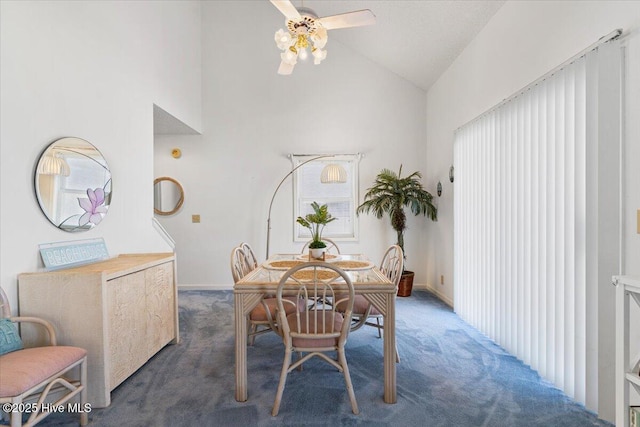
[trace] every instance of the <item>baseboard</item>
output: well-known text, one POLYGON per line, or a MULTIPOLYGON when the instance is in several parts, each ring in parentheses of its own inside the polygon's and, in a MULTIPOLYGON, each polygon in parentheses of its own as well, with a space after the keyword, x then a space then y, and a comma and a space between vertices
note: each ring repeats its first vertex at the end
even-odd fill
POLYGON ((415 289, 426 290, 434 294, 435 295, 446 304, 451 307, 453 308, 453 301, 445 295, 434 288, 429 286, 426 284, 414 284, 413 288, 415 289))
POLYGON ((212 291, 217 290, 215 291, 224 290, 233 290, 233 284, 186 284, 182 285, 178 284, 178 290, 207 290, 212 291))

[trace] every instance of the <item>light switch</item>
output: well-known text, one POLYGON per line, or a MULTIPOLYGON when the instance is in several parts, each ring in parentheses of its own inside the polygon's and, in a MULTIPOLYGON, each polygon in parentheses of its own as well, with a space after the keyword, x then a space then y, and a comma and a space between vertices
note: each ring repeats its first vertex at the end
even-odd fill
POLYGON ((192 223, 200 223, 200 215, 198 214, 193 214, 192 217, 192 223))

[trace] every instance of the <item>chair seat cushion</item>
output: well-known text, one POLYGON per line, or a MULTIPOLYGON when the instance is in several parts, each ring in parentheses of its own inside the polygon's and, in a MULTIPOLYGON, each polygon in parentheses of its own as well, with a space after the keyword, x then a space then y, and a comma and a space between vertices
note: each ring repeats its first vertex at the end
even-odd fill
POLYGON ((86 356, 86 350, 77 347, 65 346, 48 346, 42 347, 29 348, 12 352, 0 356, 0 398, 18 396, 47 379, 59 373, 69 366, 86 356))
MULTIPOLYGON (((291 301, 296 302, 296 306, 286 303, 284 305, 286 315, 299 311, 303 311, 305 307, 305 301, 297 297, 293 296, 283 298, 291 301)), ((255 306, 250 313, 250 319, 253 321, 267 321, 268 319, 266 310, 264 305, 262 302, 255 306)), ((275 322, 275 316, 277 305, 277 298, 264 298, 263 301, 265 302, 271 313, 272 318, 275 322)))
MULTIPOLYGON (((356 295, 354 301, 353 311, 353 315, 364 315, 366 311, 370 304, 363 295, 356 295)), ((337 305, 336 310, 343 312, 346 308, 346 301, 342 301, 337 305)), ((370 316, 378 316, 382 314, 375 308, 375 306, 371 306, 370 316)), ((338 295, 335 299, 340 299, 338 295)))
MULTIPOLYGON (((341 332, 344 317, 339 313, 330 311, 319 311, 317 317, 314 311, 300 313, 300 330, 298 330, 297 317, 296 313, 288 314, 287 319, 291 333, 316 333, 320 334, 324 333, 341 332), (306 316, 309 316, 309 326, 307 330, 306 316), (333 329, 331 329, 332 323, 332 317, 334 318, 333 325, 333 329)), ((338 337, 318 338, 308 338, 292 337, 292 343, 294 347, 305 348, 319 348, 337 346, 338 341, 338 337)))

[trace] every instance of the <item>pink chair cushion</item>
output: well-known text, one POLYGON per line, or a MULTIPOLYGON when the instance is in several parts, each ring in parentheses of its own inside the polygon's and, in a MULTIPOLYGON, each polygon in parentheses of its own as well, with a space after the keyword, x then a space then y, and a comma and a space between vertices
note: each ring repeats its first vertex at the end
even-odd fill
MULTIPOLYGON (((363 295, 356 295, 354 301, 353 311, 353 315, 363 315, 367 309, 370 304, 363 295)), ((343 302, 338 303, 337 308, 338 311, 344 312, 347 304, 346 301, 341 301, 343 302)), ((381 314, 373 305, 369 314, 371 316, 376 316, 381 314)), ((338 295, 335 298, 339 300, 342 297, 338 295)))
MULTIPOLYGON (((266 309, 261 301, 255 308, 253 308, 250 314, 250 319, 253 321, 268 321, 266 309)), ((286 297, 282 298, 292 301, 297 302, 296 306, 286 303, 284 305, 285 313, 288 314, 303 310, 305 306, 305 301, 294 296, 292 297, 286 297)), ((277 298, 264 298, 263 300, 268 306, 272 316, 272 318, 275 322, 275 316, 277 305, 277 298)))
POLYGON ((5 354, 0 357, 0 397, 12 397, 20 395, 45 380, 59 373, 72 364, 82 359, 87 354, 85 349, 67 346, 48 346, 44 347, 29 348, 5 354))
MULTIPOLYGON (((344 318, 340 313, 334 313, 330 311, 320 312, 316 320, 315 312, 304 312, 300 314, 300 330, 298 330, 297 319, 296 312, 287 316, 289 327, 292 332, 307 333, 318 333, 320 334, 324 332, 328 333, 341 331, 344 318), (307 331, 306 318, 307 314, 309 317, 309 328, 307 331), (335 319, 333 326, 333 330, 330 329, 332 324, 331 319, 333 316, 335 319), (323 316, 326 321, 323 323, 323 316), (328 330, 323 330, 324 326, 328 330), (316 329, 316 322, 317 324, 317 332, 316 329)), ((294 347, 307 348, 317 348, 337 346, 338 338, 321 338, 317 339, 309 338, 297 338, 293 337, 292 342, 294 347)))

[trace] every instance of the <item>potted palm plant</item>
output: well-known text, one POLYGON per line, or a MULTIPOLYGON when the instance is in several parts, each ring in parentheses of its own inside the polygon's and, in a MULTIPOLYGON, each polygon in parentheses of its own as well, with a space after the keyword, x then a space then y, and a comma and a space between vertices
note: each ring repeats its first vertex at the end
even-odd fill
POLYGON ((296 221, 301 225, 309 229, 311 233, 312 242, 308 245, 311 252, 311 257, 317 259, 322 259, 326 248, 326 243, 322 241, 322 231, 327 224, 337 219, 328 212, 328 207, 326 204, 320 205, 315 201, 310 204, 315 213, 308 214, 304 217, 298 217, 296 221))
MULTIPOLYGON (((397 244, 401 247, 406 259, 406 252, 404 252, 404 232, 406 228, 406 215, 404 210, 407 206, 414 215, 423 214, 433 220, 437 220, 437 208, 433 203, 433 196, 424 189, 420 181, 422 175, 418 172, 414 172, 406 177, 401 177, 402 169, 401 165, 398 174, 388 169, 384 169, 377 175, 373 186, 368 189, 364 197, 365 201, 356 209, 357 214, 364 213, 372 213, 378 218, 382 218, 386 213, 391 221, 391 225, 397 234, 397 244)), ((398 296, 410 296, 413 283, 414 272, 404 269, 398 291, 398 296)))

